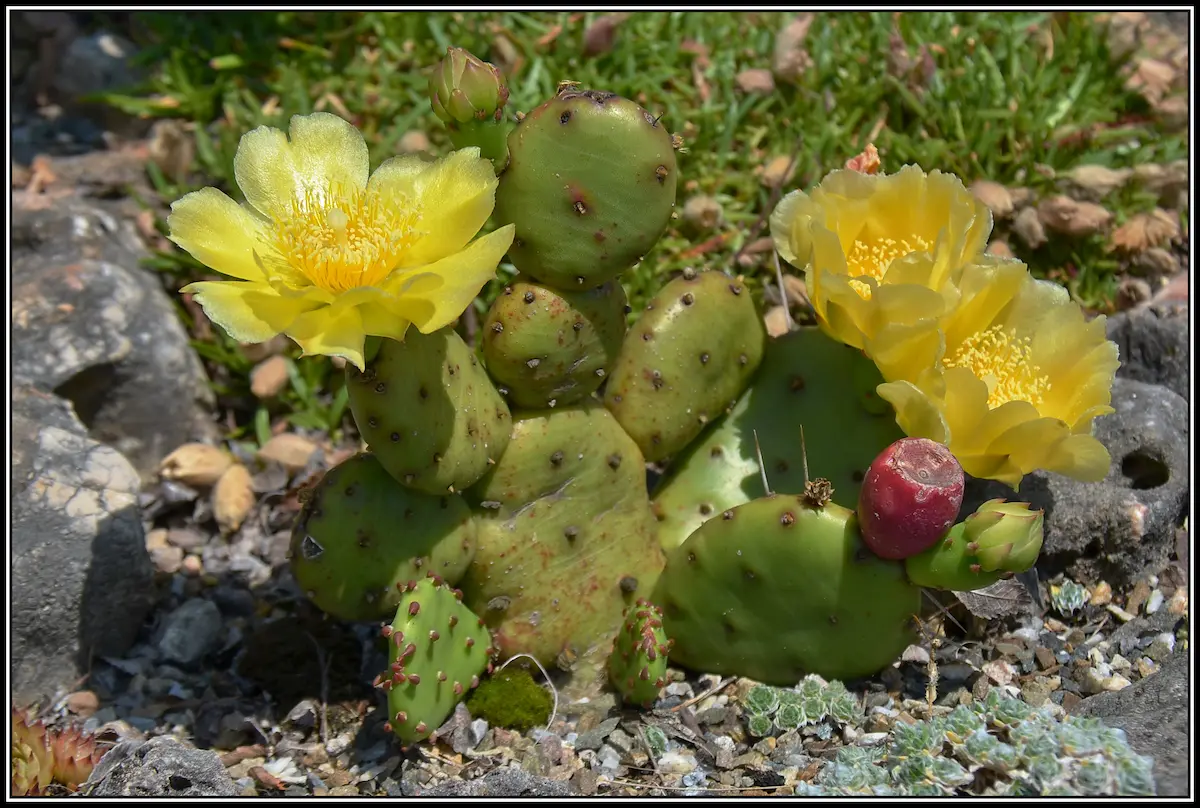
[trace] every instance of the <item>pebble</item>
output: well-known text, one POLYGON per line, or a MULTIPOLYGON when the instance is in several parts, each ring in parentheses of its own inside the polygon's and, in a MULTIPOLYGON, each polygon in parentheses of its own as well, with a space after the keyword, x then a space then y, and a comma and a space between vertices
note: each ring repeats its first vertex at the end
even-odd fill
POLYGON ((686 682, 677 682, 666 685, 661 692, 664 697, 678 697, 684 699, 691 698, 694 694, 691 685, 686 682))
POLYGON ((680 774, 686 774, 696 769, 697 765, 695 757, 676 751, 666 751, 657 761, 658 770, 665 773, 680 774))
POLYGON ((1158 664, 1148 657, 1144 656, 1138 658, 1136 665, 1140 676, 1143 678, 1150 676, 1158 670, 1158 664))
POLYGON ((888 732, 870 732, 860 736, 857 741, 857 745, 867 747, 877 746, 883 743, 888 739, 888 732))
POLYGON ((187 555, 184 559, 181 566, 183 572, 192 577, 199 577, 203 572, 204 568, 201 559, 195 555, 187 555))
POLYGON ((1115 654, 1110 661, 1113 670, 1123 673, 1127 673, 1132 669, 1132 665, 1126 658, 1119 654, 1115 654))
POLYGON ((1187 611, 1188 597, 1186 590, 1181 587, 1174 592, 1167 604, 1167 610, 1170 615, 1181 616, 1187 611))
POLYGON ((181 569, 184 558, 184 551, 178 547, 166 545, 150 548, 149 553, 152 563, 159 572, 172 575, 181 569))
POLYGON ((217 606, 207 599, 193 599, 185 602, 166 617, 157 647, 160 653, 165 659, 184 665, 196 664, 219 645, 223 631, 222 617, 217 606))
POLYGON ((186 552, 191 552, 204 547, 208 542, 208 536, 196 530, 189 528, 175 528, 167 531, 167 541, 173 546, 178 547, 186 552))
POLYGON ((599 749, 596 760, 601 771, 614 772, 620 767, 620 757, 616 750, 604 743, 599 749))
POLYGON ((1040 667, 1044 670, 1049 669, 1060 661, 1056 659, 1056 655, 1050 649, 1040 646, 1035 649, 1034 654, 1040 667))
POLYGON ((1106 605, 1107 610, 1123 622, 1129 622, 1135 618, 1135 614, 1131 613, 1112 603, 1106 605))
POLYGON ((1161 589, 1154 589, 1151 593, 1145 604, 1145 610, 1147 614, 1155 614, 1162 606, 1165 599, 1161 589))
POLYGON ((1147 649, 1145 654, 1153 661, 1160 664, 1166 660, 1174 651, 1175 641, 1174 635, 1169 633, 1164 633, 1155 637, 1147 649))
POLYGON ((146 549, 151 552, 158 548, 166 547, 168 544, 168 530, 164 528, 156 528, 146 533, 145 540, 146 549))
POLYGON ((1111 602, 1113 593, 1111 585, 1102 580, 1094 589, 1088 602, 1094 606, 1101 606, 1106 605, 1111 602))

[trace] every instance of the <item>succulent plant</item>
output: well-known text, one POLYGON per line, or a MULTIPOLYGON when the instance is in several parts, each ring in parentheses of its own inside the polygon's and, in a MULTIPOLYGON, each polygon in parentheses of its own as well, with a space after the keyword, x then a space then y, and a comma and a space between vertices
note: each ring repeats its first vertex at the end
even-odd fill
POLYGON ((108 749, 97 744, 93 737, 72 726, 59 731, 50 729, 41 721, 33 720, 27 712, 11 706, 12 737, 11 742, 11 796, 39 796, 51 793, 53 785, 61 786, 66 792, 75 792, 89 777, 94 767, 108 749))
POLYGON ((779 732, 791 731, 807 726, 826 724, 823 728, 832 729, 831 723, 848 724, 861 719, 862 712, 857 699, 839 680, 826 681, 818 675, 809 674, 794 688, 781 688, 758 684, 750 689, 742 702, 750 733, 760 737, 779 732), (768 718, 766 723, 759 719, 768 718))
POLYGON ((1065 579, 1061 585, 1050 585, 1049 592, 1051 603, 1057 611, 1065 616, 1071 615, 1083 608, 1089 597, 1089 592, 1085 587, 1069 579, 1065 579))

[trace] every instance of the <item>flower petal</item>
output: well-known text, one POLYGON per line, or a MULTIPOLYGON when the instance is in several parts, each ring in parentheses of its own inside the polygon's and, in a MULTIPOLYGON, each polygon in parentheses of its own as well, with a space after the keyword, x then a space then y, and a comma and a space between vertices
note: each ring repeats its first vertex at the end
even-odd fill
POLYGON ((479 150, 473 147, 459 150, 431 165, 413 178, 414 201, 421 213, 418 228, 423 232, 419 239, 404 253, 401 266, 405 268, 419 267, 452 256, 464 248, 478 233, 492 213, 498 181, 491 161, 479 156, 479 150))
POLYGON ((264 273, 261 262, 262 238, 262 224, 251 212, 217 189, 207 187, 187 194, 173 203, 167 221, 170 240, 189 253, 197 260, 222 274, 249 281, 263 281, 264 273))
POLYGON ((331 307, 322 307, 306 313, 297 319, 285 332, 303 349, 305 355, 341 356, 360 370, 365 370, 363 351, 365 337, 362 320, 357 307, 347 307, 338 311, 331 307))
POLYGON ((399 300, 400 311, 412 316, 412 321, 422 333, 430 333, 451 323, 463 313, 487 282, 494 277, 498 263, 510 247, 515 233, 515 226, 510 224, 476 240, 467 247, 443 259, 408 273, 396 272, 387 282, 387 290, 399 300), (424 301, 433 306, 422 311, 408 308, 412 301, 424 301))
POLYGON ((180 291, 192 294, 195 300, 201 305, 209 319, 221 327, 235 340, 248 343, 264 342, 285 331, 303 314, 321 304, 304 296, 282 296, 268 285, 252 282, 202 281, 187 285, 180 291))
POLYGON ((289 215, 296 193, 294 160, 285 133, 273 127, 261 126, 244 134, 240 141, 234 157, 234 171, 237 184, 249 204, 266 217, 278 221, 285 219, 289 215))
POLYGON ((892 405, 896 412, 896 422, 909 437, 924 437, 948 445, 951 439, 951 434, 946 422, 934 402, 913 384, 906 381, 899 381, 881 384, 876 389, 877 394, 892 405))

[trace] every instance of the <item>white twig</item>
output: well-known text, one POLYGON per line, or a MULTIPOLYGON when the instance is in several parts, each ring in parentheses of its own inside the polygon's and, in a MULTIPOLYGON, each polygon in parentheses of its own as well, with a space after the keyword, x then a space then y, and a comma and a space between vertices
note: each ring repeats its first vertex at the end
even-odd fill
POLYGON ((766 496, 772 496, 773 494, 768 482, 759 441, 756 430, 753 430, 753 434, 756 448, 756 453, 762 481, 766 496))
POLYGON ((530 659, 542 673, 551 690, 553 698, 553 706, 551 715, 545 729, 549 730, 553 723, 556 717, 559 701, 559 697, 557 691, 546 670, 536 658, 528 654, 520 653, 511 657, 502 664, 497 670, 502 670, 509 664, 515 660, 522 657, 530 659))

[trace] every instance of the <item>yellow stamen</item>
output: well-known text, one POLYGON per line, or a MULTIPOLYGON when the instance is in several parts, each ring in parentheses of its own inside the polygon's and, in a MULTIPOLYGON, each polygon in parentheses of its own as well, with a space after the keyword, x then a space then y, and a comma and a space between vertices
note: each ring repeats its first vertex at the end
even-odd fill
POLYGON ((988 407, 994 409, 1009 401, 1020 400, 1039 406, 1051 388, 1050 382, 1032 360, 1031 342, 1029 338, 1019 338, 1014 334, 1006 332, 998 325, 967 338, 943 363, 947 368, 962 367, 970 369, 975 376, 985 382, 989 390, 988 407))
POLYGON ((345 193, 308 190, 292 201, 290 215, 275 225, 274 244, 282 260, 281 275, 294 286, 313 285, 335 294, 354 288, 379 285, 399 264, 404 251, 415 241, 419 233, 415 228, 421 216, 403 198, 382 200, 378 194, 369 192, 345 193))
POLYGON ((869 240, 859 240, 855 242, 847 258, 848 273, 852 287, 866 300, 871 299, 871 285, 857 279, 865 275, 881 283, 892 261, 914 252, 929 251, 933 245, 930 241, 920 236, 913 235, 909 238, 894 239, 886 237, 869 240))

